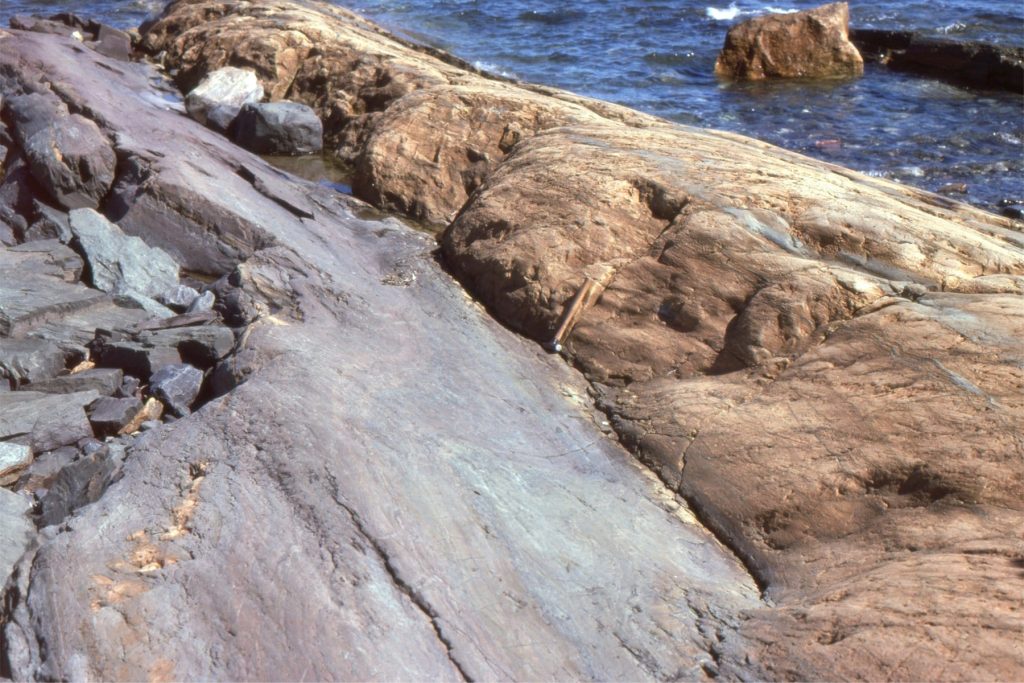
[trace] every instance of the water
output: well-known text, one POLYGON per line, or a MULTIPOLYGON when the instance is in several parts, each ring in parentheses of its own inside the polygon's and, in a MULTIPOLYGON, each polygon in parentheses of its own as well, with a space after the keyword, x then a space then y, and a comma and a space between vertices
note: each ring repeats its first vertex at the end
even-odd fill
MULTIPOLYGON (((582 0, 559 3, 542 0, 355 0, 352 8, 410 38, 453 52, 485 69, 508 76, 551 85, 619 103, 683 123, 735 131, 861 171, 932 190, 956 191, 952 186, 966 185, 966 191, 952 196, 997 211, 1000 199, 1024 200, 1024 97, 1003 92, 974 92, 935 81, 888 72, 884 67, 868 64, 864 78, 845 82, 725 84, 713 77, 713 65, 727 29, 734 21, 766 11, 785 12, 817 6, 819 0, 738 0, 730 4, 722 0, 582 0)), ((949 0, 851 2, 851 26, 910 29, 956 38, 985 40, 1008 45, 1024 45, 1024 5, 1018 0, 949 0)), ((124 26, 135 25, 157 6, 148 0, 66 0, 58 3, 29 0, 0 0, 0 21, 15 12, 54 12, 65 8, 124 26)))

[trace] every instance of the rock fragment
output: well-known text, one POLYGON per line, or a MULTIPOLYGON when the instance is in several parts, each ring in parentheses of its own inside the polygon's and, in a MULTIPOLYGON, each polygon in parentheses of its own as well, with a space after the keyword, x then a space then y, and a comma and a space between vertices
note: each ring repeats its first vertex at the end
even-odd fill
POLYGON ((191 287, 182 284, 178 284, 162 293, 156 299, 168 307, 180 313, 186 311, 195 300, 200 296, 198 291, 191 287))
POLYGON ((0 488, 0 585, 6 585, 7 581, 21 557, 30 546, 35 535, 35 529, 29 517, 31 502, 28 497, 0 488))
POLYGON ((101 397, 88 406, 87 411, 90 421, 97 436, 108 436, 120 433, 125 427, 131 423, 141 410, 144 404, 138 399, 133 397, 125 398, 101 397))
POLYGON ((7 382, 11 389, 17 389, 24 385, 49 379, 57 376, 65 367, 65 353, 57 346, 47 341, 36 339, 0 339, 0 382, 7 382))
POLYGON ((81 372, 59 376, 44 381, 32 383, 30 390, 45 393, 62 394, 93 390, 102 396, 110 396, 118 390, 122 383, 123 374, 121 370, 116 368, 93 368, 81 372))
POLYGON ((4 442, 0 442, 0 486, 6 486, 17 480, 21 472, 33 462, 33 453, 30 446, 23 444, 4 442))
POLYGON ((208 290, 194 298, 188 307, 186 312, 190 314, 213 310, 214 305, 216 300, 213 292, 208 290))
POLYGON ((143 295, 147 297, 155 297, 178 284, 178 265, 161 249, 148 246, 140 237, 124 235, 120 228, 95 211, 88 209, 80 209, 69 212, 70 227, 89 262, 92 284, 101 291, 143 295))
POLYGON ((180 417, 190 414, 190 407, 198 396, 203 382, 203 372, 189 364, 176 364, 166 366, 155 373, 150 380, 150 392, 161 401, 176 415, 180 417))
POLYGON ((238 144, 257 154, 301 155, 319 153, 323 146, 323 124, 312 107, 295 102, 279 101, 280 102, 247 104, 241 108, 233 125, 233 137, 238 144))
POLYGON ((85 412, 85 407, 100 396, 94 391, 79 392, 57 395, 23 390, 0 394, 0 440, 13 440, 30 445, 34 452, 43 452, 75 443, 94 434, 85 412))
POLYGON ((110 142, 94 122, 78 114, 70 114, 66 105, 51 93, 31 93, 10 98, 4 103, 14 125, 14 132, 29 164, 33 176, 62 207, 69 209, 86 207, 95 208, 110 189, 115 175, 116 158, 110 142))
POLYGON ((863 59, 848 35, 849 10, 847 2, 835 2, 810 10, 787 14, 767 14, 742 22, 729 30, 715 65, 715 74, 721 77, 736 80, 759 80, 769 78, 852 78, 863 74, 863 59))
POLYGON ((263 88, 253 70, 233 67, 223 67, 208 74, 185 98, 185 106, 190 116, 200 122, 219 130, 226 130, 241 108, 246 104, 259 102, 263 97, 263 88))

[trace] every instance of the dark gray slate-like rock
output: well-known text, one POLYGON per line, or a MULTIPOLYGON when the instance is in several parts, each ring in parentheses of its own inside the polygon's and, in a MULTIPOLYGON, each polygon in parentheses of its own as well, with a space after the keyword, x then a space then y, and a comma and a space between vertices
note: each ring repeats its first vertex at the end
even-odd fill
POLYGON ((25 231, 25 241, 29 242, 41 240, 56 239, 65 244, 71 240, 73 236, 69 228, 67 213, 49 206, 35 199, 33 203, 36 217, 25 231))
POLYGON ((0 382, 8 383, 11 389, 16 389, 24 385, 49 379, 55 377, 65 369, 65 354, 59 347, 47 341, 36 339, 8 339, 0 338, 0 382))
POLYGON ((75 510, 99 499, 115 478, 122 462, 109 449, 104 448, 85 456, 63 468, 50 485, 47 494, 42 499, 39 526, 43 527, 62 523, 75 510))
POLYGON ((90 346, 92 356, 99 367, 120 369, 125 373, 145 380, 165 366, 181 364, 181 355, 175 346, 163 344, 153 345, 127 339, 117 339, 98 334, 90 346))
POLYGON ((10 248, 11 252, 20 253, 40 254, 47 264, 45 272, 70 283, 76 283, 80 279, 84 264, 82 258, 74 251, 57 238, 49 238, 25 243, 10 248))
POLYGON ((258 102, 262 99, 264 92, 254 71, 232 67, 225 67, 209 73, 185 98, 185 106, 190 116, 201 123, 207 124, 219 130, 225 130, 244 105, 258 102))
POLYGON ((62 469, 82 455, 78 448, 71 446, 65 446, 36 456, 18 480, 17 486, 20 491, 27 493, 35 492, 41 489, 48 489, 51 484, 62 469))
POLYGON ((94 368, 77 373, 60 376, 45 381, 33 383, 30 388, 34 391, 45 393, 59 394, 72 393, 83 391, 95 391, 102 396, 111 396, 122 386, 123 374, 122 370, 115 368, 94 368))
POLYGON ((139 333, 138 340, 147 346, 158 347, 172 347, 177 349, 182 361, 200 368, 210 368, 230 353, 236 341, 232 330, 220 325, 207 325, 173 328, 139 333))
POLYGON ((150 297, 163 293, 178 283, 178 266, 171 257, 159 248, 149 246, 139 237, 125 235, 119 227, 91 209, 80 209, 69 212, 69 225, 88 260, 93 285, 102 291, 124 293, 135 293, 150 297))
MULTIPOLYGON (((34 325, 28 336, 50 341, 62 348, 70 356, 85 357, 90 343, 95 337, 97 329, 126 329, 151 318, 151 314, 142 309, 132 300, 120 299, 116 300, 102 295, 92 306, 56 316, 52 320, 34 325)), ((95 289, 87 291, 97 293, 95 289)))
POLYGON ((312 107, 299 103, 280 101, 280 102, 249 104, 242 107, 233 125, 233 137, 238 144, 258 154, 274 154, 293 155, 312 154, 320 152, 323 146, 323 124, 312 107))
POLYGON ((15 566, 31 544, 35 534, 35 528, 29 517, 31 501, 28 497, 0 488, 0 586, 6 584, 15 566))
POLYGON ((150 392, 170 409, 175 414, 180 416, 189 415, 191 406, 199 394, 204 377, 202 371, 188 364, 167 365, 157 371, 150 379, 150 392))
POLYGON ((55 261, 55 257, 49 252, 29 252, 0 248, 0 332, 0 336, 22 336, 33 328, 46 322, 59 319, 67 314, 101 304, 106 298, 102 293, 79 284, 64 282, 67 271, 66 265, 55 261))
POLYGON ((8 98, 4 105, 13 124, 14 134, 24 152, 33 176, 60 205, 66 208, 96 207, 109 190, 115 176, 116 158, 109 140, 93 121, 77 114, 70 114, 66 105, 51 93, 33 93, 8 98))
POLYGON ((125 398, 101 397, 88 406, 87 411, 90 421, 97 436, 115 435, 124 427, 129 424, 142 408, 142 402, 138 399, 133 397, 125 398))
POLYGON ((132 53, 132 45, 130 36, 125 32, 107 25, 101 24, 95 34, 95 42, 92 46, 97 52, 108 57, 122 61, 130 61, 132 53))
POLYGON ((0 440, 13 440, 30 445, 34 452, 43 452, 75 443, 84 438, 91 437, 93 433, 84 408, 100 396, 93 391, 56 395, 23 390, 14 392, 0 393, 0 440))

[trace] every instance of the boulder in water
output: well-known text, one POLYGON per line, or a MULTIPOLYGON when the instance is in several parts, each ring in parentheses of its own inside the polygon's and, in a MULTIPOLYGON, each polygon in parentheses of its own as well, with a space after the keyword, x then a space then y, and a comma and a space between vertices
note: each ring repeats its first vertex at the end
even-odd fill
POLYGON ((806 11, 788 14, 768 14, 740 23, 729 30, 715 66, 715 73, 720 77, 737 80, 760 80, 770 78, 844 78, 857 77, 863 74, 863 58, 848 37, 849 8, 847 2, 836 2, 806 11))

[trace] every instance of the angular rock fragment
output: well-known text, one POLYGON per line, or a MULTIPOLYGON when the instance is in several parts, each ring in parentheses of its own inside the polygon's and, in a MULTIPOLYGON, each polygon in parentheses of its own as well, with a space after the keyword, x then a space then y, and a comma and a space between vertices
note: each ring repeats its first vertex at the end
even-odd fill
POLYGON ((137 431, 143 430, 145 425, 155 422, 159 425, 159 420, 163 414, 164 410, 163 404, 156 398, 150 397, 130 420, 119 430, 118 434, 132 434, 137 431))
MULTIPOLYGON (((81 257, 58 239, 49 238, 28 242, 13 247, 9 250, 16 253, 39 254, 40 258, 36 262, 40 264, 45 263, 43 272, 58 277, 66 282, 77 283, 82 273, 84 264, 81 257)), ((27 272, 28 268, 26 263, 23 267, 27 272)))
POLYGON ((223 67, 208 74, 185 98, 186 108, 190 116, 200 122, 211 126, 219 130, 225 130, 245 104, 260 102, 264 93, 263 88, 253 70, 233 67, 223 67))
POLYGON ((94 391, 88 391, 57 395, 23 390, 0 394, 0 440, 16 440, 31 446, 34 452, 42 452, 77 443, 80 439, 91 437, 93 433, 85 412, 85 407, 100 396, 94 391))
POLYGON ((83 457, 63 468, 53 481, 41 501, 41 509, 38 525, 42 527, 59 524, 69 515, 77 509, 99 499, 107 488, 114 480, 121 464, 120 458, 105 447, 83 457))
POLYGON ((7 581, 21 557, 30 546, 35 535, 35 528, 29 517, 31 502, 28 497, 0 488, 0 585, 6 585, 7 581))
POLYGON ((36 339, 8 339, 0 338, 0 381, 8 384, 11 389, 17 389, 24 385, 49 379, 55 377, 65 369, 65 354, 59 347, 47 341, 36 339))
MULTIPOLYGON (((69 357, 76 356, 84 358, 88 351, 88 347, 95 337, 97 329, 126 329, 151 318, 150 314, 137 306, 134 302, 123 299, 115 300, 105 295, 101 295, 88 307, 66 313, 54 314, 45 322, 35 322, 27 336, 47 340, 62 348, 69 357)), ((83 288, 94 294, 102 294, 94 290, 83 288)))
POLYGON ((179 284, 162 293, 155 298, 159 301, 170 308, 180 313, 186 311, 189 307, 199 296, 199 292, 193 288, 183 284, 179 284))
POLYGON ((190 304, 186 312, 190 314, 213 310, 216 299, 214 293, 208 290, 195 298, 190 304))
POLYGON ((29 445, 7 442, 0 442, 0 486, 7 486, 17 480, 21 472, 33 462, 33 452, 29 445))
POLYGON ((87 407, 87 414, 97 436, 109 436, 117 434, 124 428, 131 423, 141 410, 144 404, 138 399, 133 397, 125 398, 101 397, 87 407))
POLYGON ((158 370, 168 365, 181 364, 181 355, 173 345, 150 345, 127 339, 117 339, 99 333, 90 346, 92 356, 99 367, 121 369, 127 374, 146 380, 158 370))
POLYGON ((863 58, 848 37, 849 8, 847 2, 835 2, 807 11, 785 14, 768 14, 745 21, 730 29, 715 65, 715 74, 721 77, 738 80, 759 80, 767 78, 848 78, 863 75, 863 58))
POLYGON ((82 454, 77 447, 65 446, 36 456, 18 480, 17 486, 20 491, 27 493, 33 493, 49 487, 62 469, 70 464, 82 454))
POLYGON ((315 111, 309 106, 294 102, 278 101, 280 102, 247 104, 241 108, 233 125, 233 138, 241 146, 257 154, 301 155, 319 153, 323 146, 323 125, 315 111))
POLYGON ((93 121, 77 114, 70 114, 66 105, 51 93, 30 93, 9 98, 4 103, 13 124, 14 133, 28 162, 33 176, 46 190, 55 201, 67 209, 86 207, 95 208, 110 189, 115 174, 116 158, 110 142, 93 121))
POLYGON ((139 237, 125 235, 117 226, 98 213, 90 209, 80 209, 69 212, 69 222, 71 229, 89 262, 91 280, 94 286, 105 292, 135 293, 154 298, 178 283, 178 265, 161 249, 149 246, 139 237))
POLYGON ((199 394, 204 377, 202 371, 188 364, 167 365, 157 371, 150 379, 150 392, 161 401, 178 417, 189 415, 191 406, 199 394))
POLYGON ((235 337, 231 330, 221 325, 207 325, 166 329, 139 333, 137 337, 140 342, 146 345, 156 347, 164 346, 176 348, 182 361, 200 368, 210 368, 231 352, 235 342, 235 337))
POLYGON ((130 61, 132 53, 132 45, 130 36, 125 32, 104 24, 100 24, 95 35, 95 41, 92 47, 98 52, 108 57, 122 61, 130 61))
POLYGON ((111 396, 122 386, 123 374, 122 370, 115 368, 92 368, 84 371, 66 375, 58 376, 48 380, 32 383, 30 389, 37 392, 57 394, 73 393, 81 391, 95 391, 102 396, 111 396))
POLYGON ((36 217, 28 227, 25 234, 25 242, 31 242, 42 240, 56 239, 65 244, 69 242, 73 236, 69 228, 67 213, 54 208, 35 199, 33 203, 36 217))

